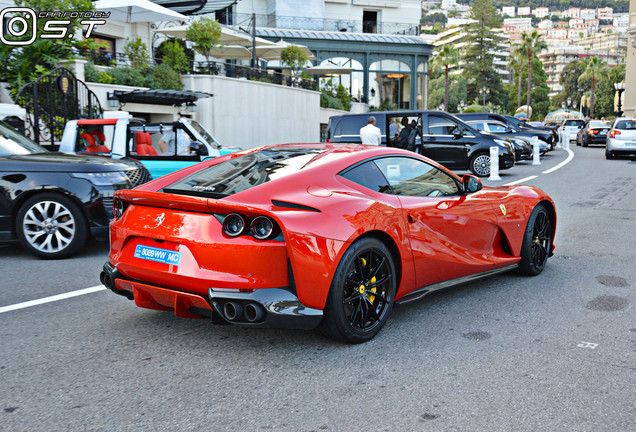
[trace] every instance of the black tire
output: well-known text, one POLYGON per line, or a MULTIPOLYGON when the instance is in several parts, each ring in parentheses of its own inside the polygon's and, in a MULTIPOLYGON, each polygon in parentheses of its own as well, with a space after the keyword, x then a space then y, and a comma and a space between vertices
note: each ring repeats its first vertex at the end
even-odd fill
POLYGON ((606 150, 605 155, 606 159, 613 159, 614 157, 615 156, 606 150))
POLYGON ((388 320, 393 304, 397 287, 397 274, 391 253, 382 242, 374 238, 364 238, 353 243, 345 253, 337 267, 330 289, 319 331, 326 336, 350 343, 361 343, 372 339, 388 320))
POLYGON ((490 175, 490 155, 487 153, 479 153, 472 156, 470 160, 469 168, 471 172, 477 176, 482 177, 486 177, 490 175))
POLYGON ((518 267, 519 273, 523 275, 534 276, 540 274, 543 270, 549 256, 552 245, 553 223, 549 212, 544 204, 539 204, 534 209, 529 218, 524 235, 521 251, 521 260, 518 267))
POLYGON ((21 206, 17 214, 16 223, 16 232, 21 245, 35 256, 46 259, 60 259, 69 257, 78 252, 85 245, 88 235, 87 222, 80 208, 70 199, 62 195, 51 193, 41 193, 30 198, 21 206))

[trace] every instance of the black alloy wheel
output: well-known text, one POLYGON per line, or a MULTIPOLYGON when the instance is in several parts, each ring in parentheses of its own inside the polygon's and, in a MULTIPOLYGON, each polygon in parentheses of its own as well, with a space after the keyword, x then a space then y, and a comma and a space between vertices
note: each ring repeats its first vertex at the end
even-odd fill
POLYGON ((338 266, 332 282, 320 329, 322 333, 329 337, 351 343, 358 343, 365 342, 371 339, 377 334, 388 319, 394 300, 397 284, 395 266, 391 254, 386 246, 380 241, 374 238, 365 238, 356 242, 347 250, 338 266))
POLYGON ((539 204, 533 211, 528 221, 524 236, 521 252, 521 260, 519 264, 519 272, 524 275, 532 276, 540 274, 543 270, 549 256, 552 244, 553 224, 551 217, 545 205, 539 204))

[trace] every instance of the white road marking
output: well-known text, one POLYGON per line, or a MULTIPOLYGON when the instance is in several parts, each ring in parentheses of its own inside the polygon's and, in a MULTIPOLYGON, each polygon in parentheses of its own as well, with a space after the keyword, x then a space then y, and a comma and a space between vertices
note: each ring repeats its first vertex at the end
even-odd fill
POLYGON ((92 293, 107 289, 103 286, 99 285, 62 294, 56 295, 34 300, 6 306, 0 307, 0 313, 3 313, 21 309, 56 301, 92 293))
POLYGON ((581 342, 581 343, 576 346, 582 348, 595 349, 598 345, 597 343, 585 342, 581 342))
POLYGON ((532 176, 521 179, 514 182, 508 183, 504 185, 506 186, 510 186, 526 182, 533 179, 537 178, 538 176, 534 175, 536 176, 532 176))
POLYGON ((557 170, 569 163, 574 157, 574 153, 571 149, 567 148, 568 149, 565 149, 569 154, 568 158, 564 161, 556 166, 543 172, 543 174, 548 174, 557 170))

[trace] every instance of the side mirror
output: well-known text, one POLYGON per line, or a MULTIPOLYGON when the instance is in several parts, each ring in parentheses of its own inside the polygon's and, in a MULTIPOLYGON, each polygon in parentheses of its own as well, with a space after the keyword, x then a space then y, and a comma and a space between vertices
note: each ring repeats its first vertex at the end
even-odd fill
POLYGON ((459 139, 463 137, 464 135, 463 130, 456 128, 453 132, 453 139, 459 139))
POLYGON ((191 151, 193 151, 199 156, 208 156, 209 154, 207 147, 202 143, 198 141, 195 141, 191 142, 190 147, 191 151))
POLYGON ((481 181, 477 176, 467 174, 462 177, 462 181, 464 193, 473 193, 478 191, 483 188, 481 181))

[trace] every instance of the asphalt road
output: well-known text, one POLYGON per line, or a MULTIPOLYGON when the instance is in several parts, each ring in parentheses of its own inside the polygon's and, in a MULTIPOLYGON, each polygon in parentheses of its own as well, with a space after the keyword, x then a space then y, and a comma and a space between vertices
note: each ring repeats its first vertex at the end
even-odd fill
MULTIPOLYGON (((326 339, 313 332, 246 329, 212 325, 209 321, 178 319, 170 313, 144 310, 106 290, 0 313, 0 431, 194 430, 243 431, 636 431, 636 270, 634 255, 636 219, 636 163, 628 160, 604 160, 603 149, 574 147, 574 160, 556 171, 543 173, 568 158, 563 149, 546 156, 541 167, 525 163, 503 173, 499 185, 520 180, 547 190, 556 201, 558 216, 555 255, 540 276, 531 278, 509 274, 435 294, 416 303, 395 308, 387 325, 373 341, 353 347, 326 339)), ((99 285, 98 274, 107 254, 107 244, 94 242, 79 257, 61 261, 40 261, 13 245, 0 247, 0 307, 99 285)))

